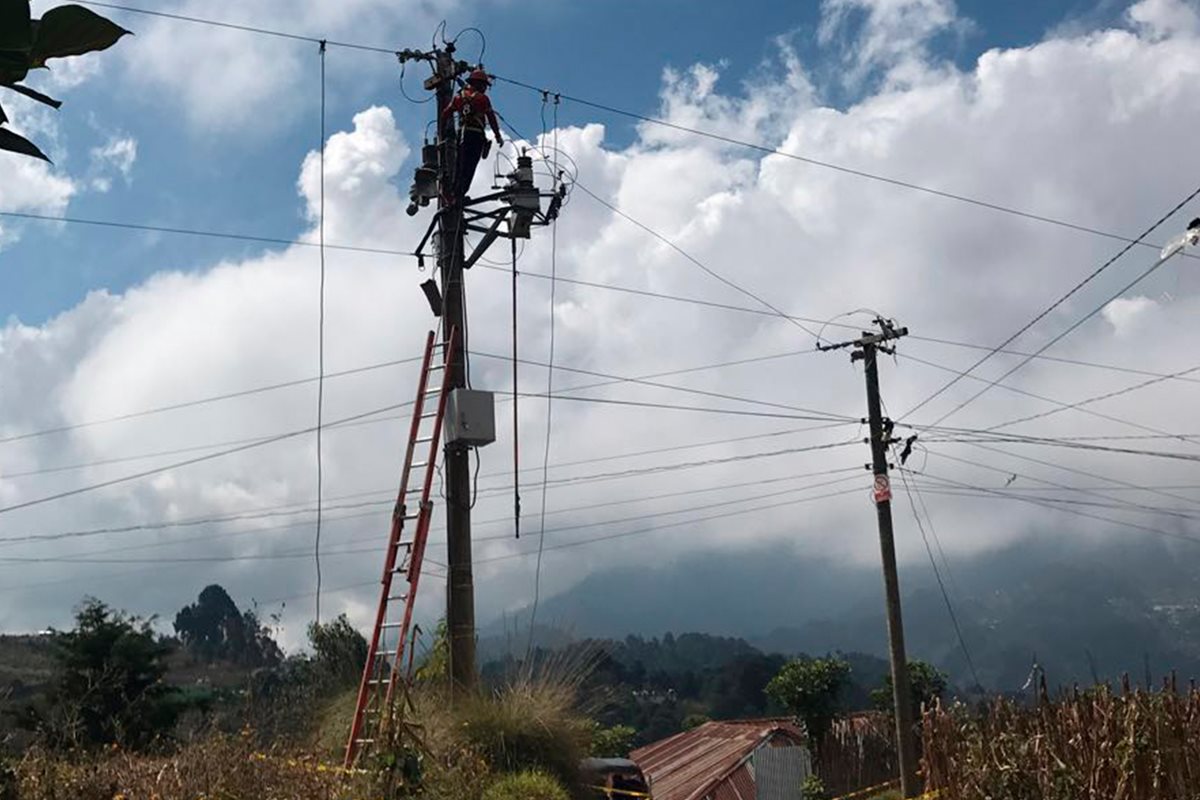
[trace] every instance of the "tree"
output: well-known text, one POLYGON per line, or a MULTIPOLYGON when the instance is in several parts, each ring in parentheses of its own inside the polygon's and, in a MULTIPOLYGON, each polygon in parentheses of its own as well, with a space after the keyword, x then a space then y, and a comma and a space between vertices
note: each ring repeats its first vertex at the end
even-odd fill
POLYGON ((176 615, 173 628, 189 652, 204 661, 211 662, 219 659, 250 667, 275 666, 282 660, 282 652, 252 610, 241 612, 225 590, 220 586, 213 583, 202 590, 196 603, 185 607, 176 615))
POLYGON ((60 671, 48 695, 57 723, 50 733, 62 743, 93 744, 119 743, 132 748, 144 747, 171 728, 180 709, 175 690, 162 682, 166 669, 165 659, 171 649, 152 632, 150 620, 114 611, 99 600, 87 597, 76 613, 76 624, 72 631, 54 634, 55 656, 60 671))
MULTIPOLYGON (((66 5, 50 9, 39 19, 32 19, 29 0, 0 0, 0 86, 57 109, 62 103, 22 84, 29 72, 35 69, 48 68, 47 61, 51 59, 80 55, 109 48, 129 32, 107 19, 79 5, 66 5)), ((0 107, 0 149, 49 161, 37 146, 23 137, 2 126, 9 120, 0 107)))
POLYGON ((323 624, 313 622, 308 629, 308 638, 314 652, 314 663, 320 679, 339 686, 355 684, 360 680, 367 657, 368 643, 361 633, 350 624, 344 613, 331 622, 323 624))
MULTIPOLYGON (((936 699, 941 699, 947 688, 947 675, 928 663, 920 660, 911 660, 907 664, 911 688, 914 719, 920 720, 922 705, 930 705, 936 699)), ((871 700, 876 709, 890 713, 894 712, 893 678, 889 674, 884 677, 881 686, 871 691, 871 700)))
POLYGON ((837 714, 839 695, 849 682, 850 668, 846 661, 835 657, 820 658, 799 658, 786 663, 766 686, 767 694, 789 712, 803 721, 812 746, 816 748, 829 730, 837 714))
POLYGON ((597 725, 592 735, 591 755, 600 758, 627 758, 633 747, 633 743, 637 732, 633 727, 626 725, 617 725, 607 728, 603 728, 597 725))

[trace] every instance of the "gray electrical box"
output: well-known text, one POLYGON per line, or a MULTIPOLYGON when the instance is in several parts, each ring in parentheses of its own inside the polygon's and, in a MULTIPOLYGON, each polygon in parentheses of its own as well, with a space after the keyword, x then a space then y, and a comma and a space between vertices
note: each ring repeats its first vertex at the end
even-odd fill
POLYGON ((472 447, 482 447, 495 441, 495 423, 494 400, 492 392, 455 388, 448 396, 444 424, 444 438, 446 443, 472 447))

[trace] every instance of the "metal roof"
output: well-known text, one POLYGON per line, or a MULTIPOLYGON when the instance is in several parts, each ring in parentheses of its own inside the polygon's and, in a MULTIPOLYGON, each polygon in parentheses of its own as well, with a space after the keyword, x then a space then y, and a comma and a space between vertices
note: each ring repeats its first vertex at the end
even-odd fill
POLYGON ((773 718, 710 722, 634 751, 630 755, 647 778, 654 800, 699 800, 719 789, 734 789, 735 793, 725 793, 718 795, 747 798, 745 778, 739 771, 758 747, 777 737, 787 744, 803 746, 804 740, 803 732, 789 719, 773 718), (735 786, 721 787, 734 778, 735 786))

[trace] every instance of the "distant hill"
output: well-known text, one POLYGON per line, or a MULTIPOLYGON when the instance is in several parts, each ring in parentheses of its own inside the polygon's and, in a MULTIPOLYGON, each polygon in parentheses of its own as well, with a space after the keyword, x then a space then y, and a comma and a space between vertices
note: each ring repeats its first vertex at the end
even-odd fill
MULTIPOLYGON (((1172 668, 1183 678, 1200 677, 1200 546, 1141 537, 1097 543, 1062 534, 1035 537, 1007 549, 967 559, 954 559, 948 589, 982 683, 990 689, 1013 690, 1027 681, 1035 656, 1052 683, 1091 683, 1093 678, 1112 679, 1127 671, 1138 683, 1148 674, 1156 683, 1172 668)), ((666 632, 695 631, 741 638, 764 653, 860 652, 882 657, 886 652, 880 576, 876 568, 844 566, 815 555, 782 557, 776 549, 712 556, 700 555, 660 568, 638 568, 595 574, 563 594, 542 600, 538 641, 549 643, 570 637, 660 636, 666 632)), ((928 563, 909 565, 901 572, 909 656, 929 660, 948 672, 960 686, 974 681, 928 563)), ((525 614, 508 615, 509 638, 523 639, 525 614)), ((483 629, 483 648, 494 647, 503 629, 496 625, 483 629)))

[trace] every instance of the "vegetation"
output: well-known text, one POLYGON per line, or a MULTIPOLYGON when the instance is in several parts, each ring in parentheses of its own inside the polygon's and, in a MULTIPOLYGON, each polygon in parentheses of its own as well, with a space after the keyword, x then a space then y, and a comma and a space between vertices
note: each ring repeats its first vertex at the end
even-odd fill
POLYGON ((217 660, 253 667, 273 666, 282 661, 283 653, 271 637, 268 629, 262 625, 252 610, 241 611, 222 587, 214 584, 203 588, 196 603, 182 608, 175 617, 174 629, 187 651, 202 661, 210 663, 217 660))
POLYGON ((927 785, 946 800, 982 800, 989 797, 1010 800, 1072 800, 1083 797, 1101 797, 1113 800, 1189 800, 1196 796, 1195 774, 1200 774, 1200 692, 1193 688, 1182 694, 1170 685, 1158 692, 1130 689, 1127 680, 1118 693, 1104 685, 1084 692, 1074 690, 1051 701, 1043 689, 1041 701, 1034 708, 1023 708, 1008 699, 997 699, 979 715, 960 705, 945 707, 938 704, 926 714, 923 732, 927 785))
MULTIPOLYGON (((58 109, 62 103, 23 84, 30 71, 48 67, 47 62, 55 58, 74 56, 107 49, 129 32, 105 18, 79 5, 66 5, 47 10, 41 19, 32 19, 29 0, 0 0, 0 87, 58 109)), ((9 119, 0 107, 0 149, 45 160, 50 160, 34 143, 4 127, 9 119)))
POLYGON ((543 773, 532 771, 525 771, 504 776, 495 781, 483 794, 482 800, 571 800, 568 792, 557 780, 543 773))
MULTIPOLYGON (((914 660, 907 663, 911 689, 913 718, 918 721, 921 717, 922 708, 932 706, 934 701, 942 699, 947 689, 948 683, 947 675, 924 661, 914 660)), ((890 714, 894 712, 894 695, 892 678, 889 674, 884 677, 882 686, 871 692, 871 702, 876 709, 890 714)))
POLYGON ((593 734, 590 751, 591 756, 603 758, 626 758, 633 748, 633 742, 637 732, 633 727, 626 725, 617 725, 609 728, 602 728, 597 725, 593 734))
POLYGON ((820 658, 796 659, 787 663, 767 685, 766 692, 793 715, 803 720, 808 736, 815 749, 830 730, 839 709, 839 696, 849 683, 851 668, 845 660, 833 657, 820 658))
POLYGON ((54 634, 55 654, 59 670, 43 709, 29 708, 25 721, 34 725, 52 743, 80 747, 113 744, 136 749, 145 748, 170 730, 182 708, 178 692, 163 683, 169 647, 159 641, 150 627, 150 621, 112 610, 101 601, 88 598, 76 613, 76 626, 72 631, 54 634))

